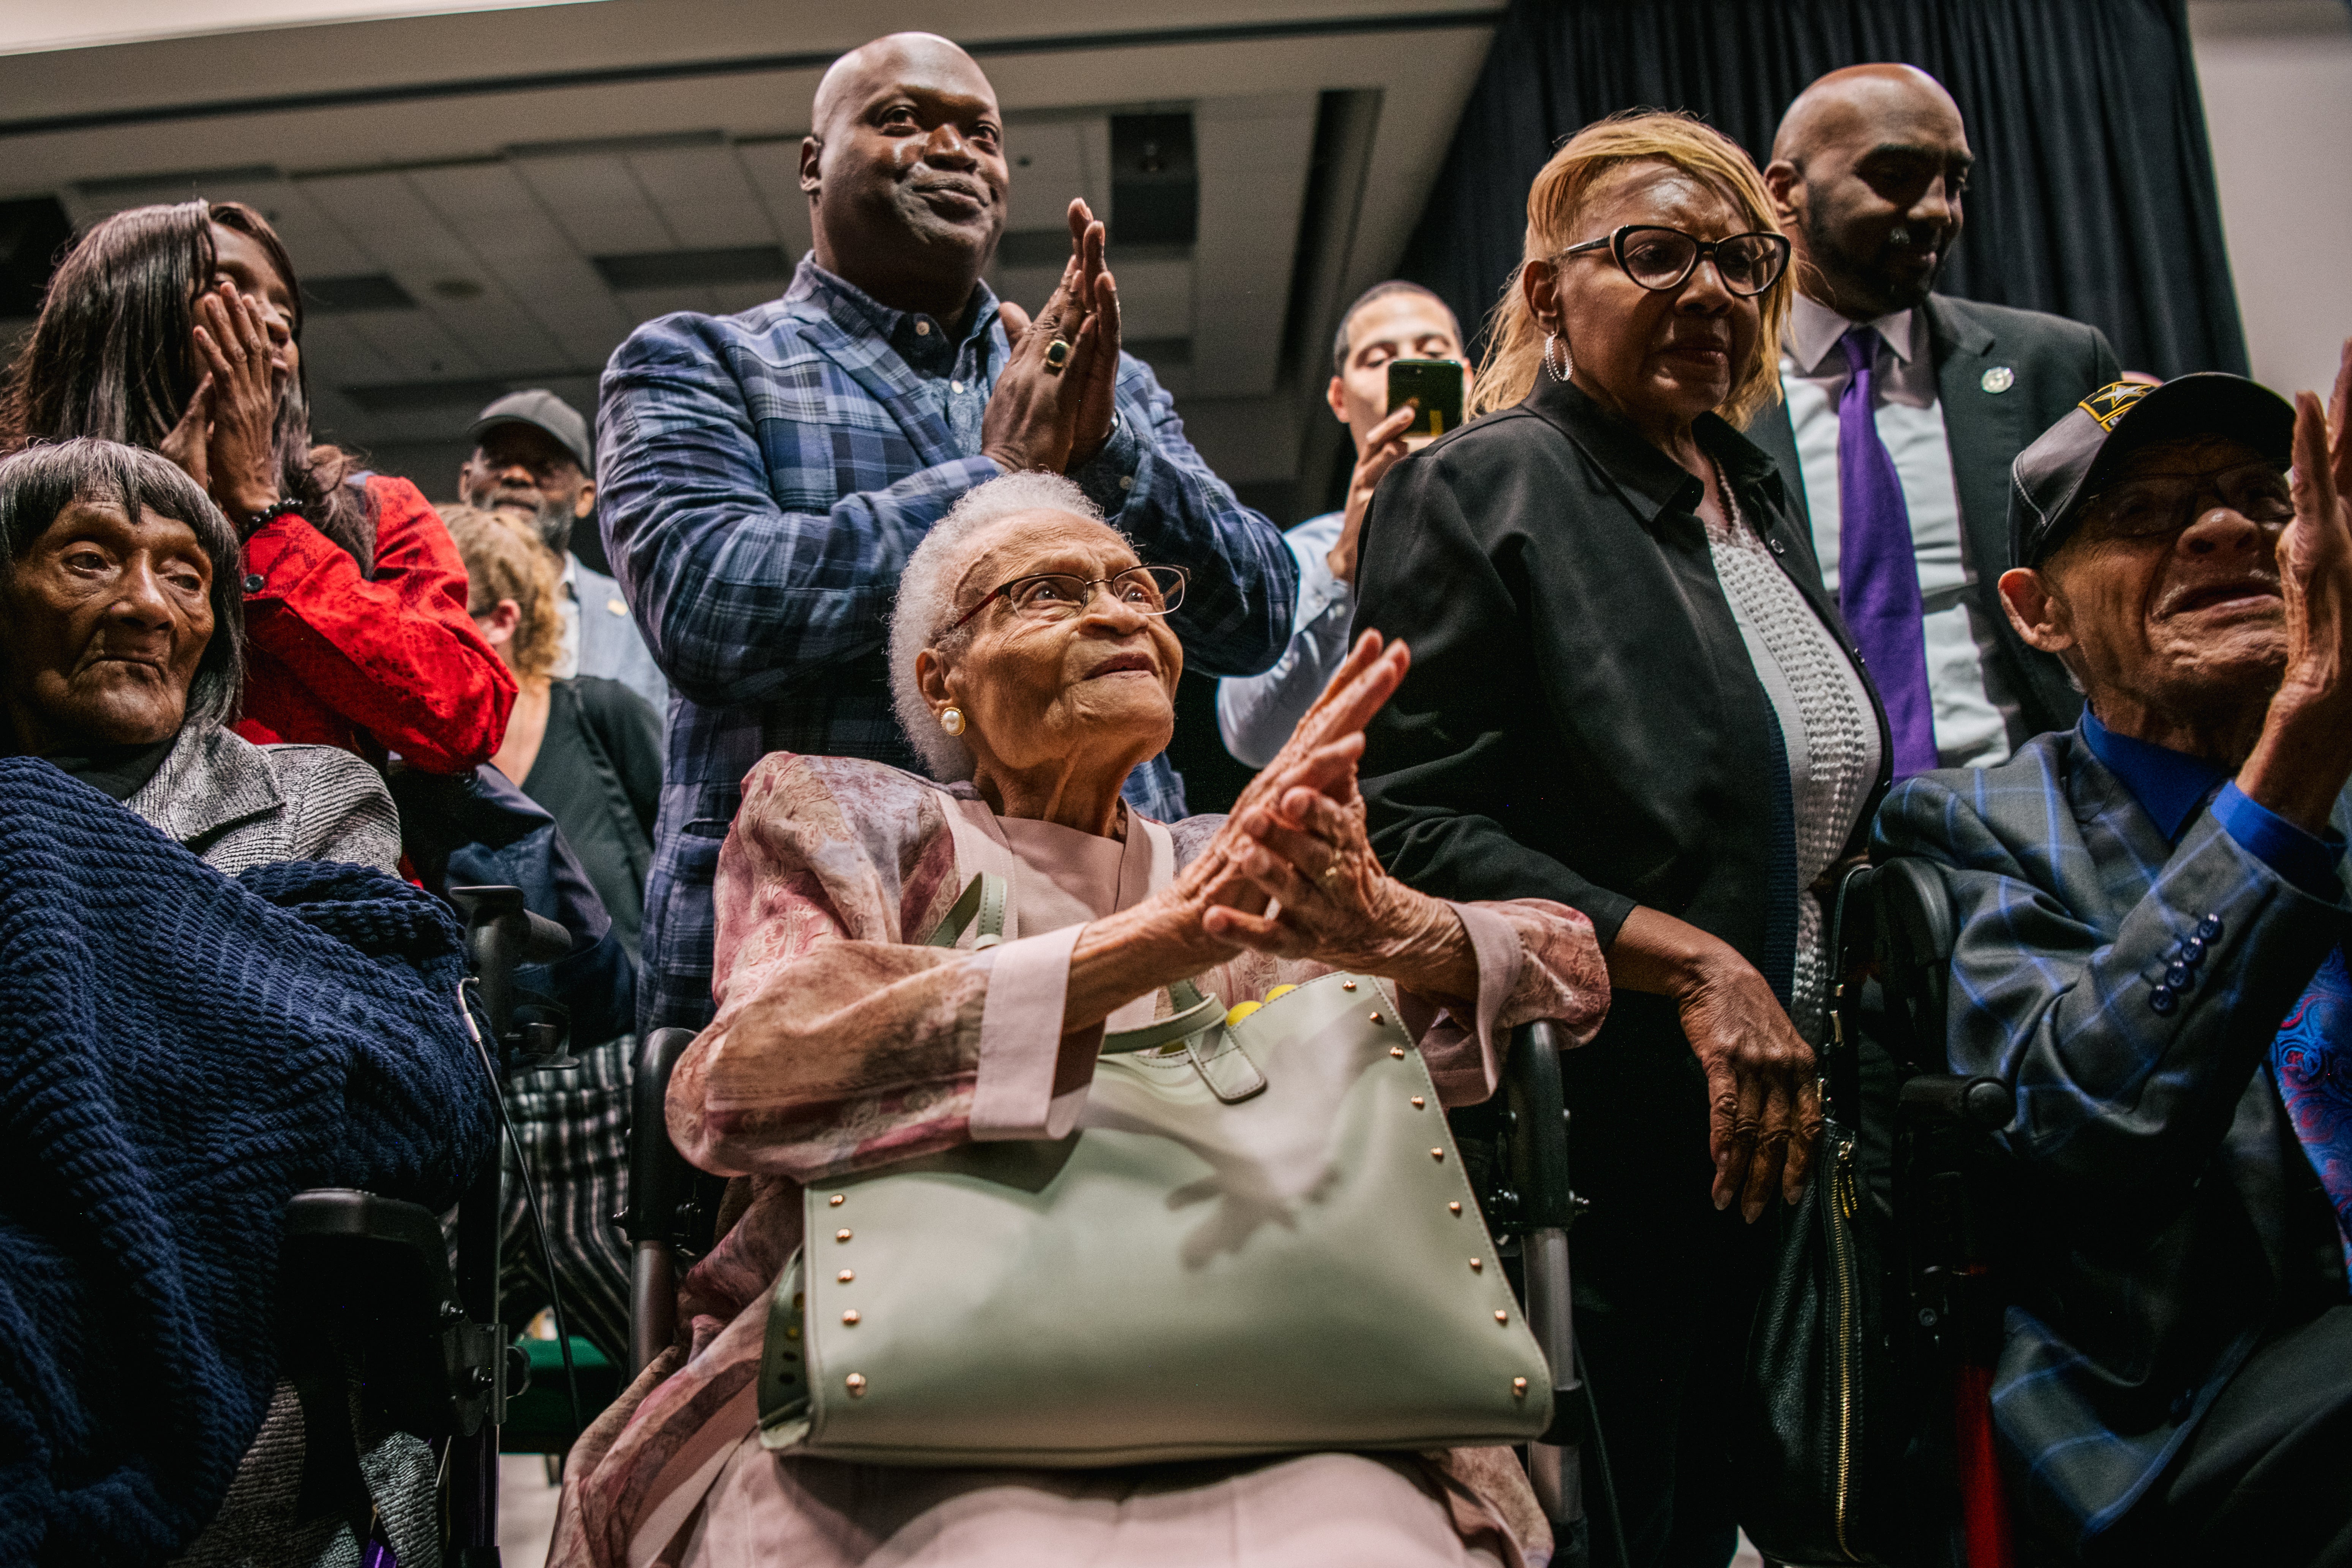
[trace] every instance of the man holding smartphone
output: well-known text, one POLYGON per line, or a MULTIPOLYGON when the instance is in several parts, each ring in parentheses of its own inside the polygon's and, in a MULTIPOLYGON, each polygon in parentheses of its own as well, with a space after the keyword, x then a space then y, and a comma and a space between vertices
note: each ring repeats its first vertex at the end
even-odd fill
POLYGON ((1220 680, 1216 706, 1221 733, 1229 752, 1255 768, 1269 763, 1345 656, 1354 612, 1358 540, 1372 495, 1381 479, 1399 458, 1458 424, 1473 379, 1455 315, 1439 297, 1416 283, 1390 279, 1369 288, 1349 306, 1337 334, 1327 400, 1335 416, 1348 426, 1358 454, 1343 510, 1309 519, 1284 535, 1298 563, 1300 581, 1291 637, 1280 658, 1265 674, 1220 680), (1402 362, 1453 361, 1458 367, 1461 391, 1438 410, 1431 366, 1402 362), (1428 394, 1405 404, 1406 389, 1428 394))

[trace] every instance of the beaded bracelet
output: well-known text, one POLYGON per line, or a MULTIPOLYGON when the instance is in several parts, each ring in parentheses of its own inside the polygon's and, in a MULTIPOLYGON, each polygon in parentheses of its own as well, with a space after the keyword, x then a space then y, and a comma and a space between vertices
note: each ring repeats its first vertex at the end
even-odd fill
POLYGON ((285 499, 268 506, 247 519, 244 527, 245 537, 249 538, 262 528, 283 516, 300 515, 303 510, 303 503, 298 500, 285 499))

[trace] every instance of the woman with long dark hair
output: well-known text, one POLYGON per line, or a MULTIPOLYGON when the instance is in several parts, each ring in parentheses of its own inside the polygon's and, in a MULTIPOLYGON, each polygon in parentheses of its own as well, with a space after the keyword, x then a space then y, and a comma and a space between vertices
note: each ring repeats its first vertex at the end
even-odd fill
POLYGON ((312 444, 300 353, 301 295, 290 257, 265 217, 245 204, 193 202, 126 210, 97 224, 59 265, 31 337, 0 392, 0 450, 79 437, 100 437, 163 452, 203 486, 242 536, 247 643, 240 734, 257 743, 293 742, 338 745, 381 764, 388 752, 427 773, 467 772, 497 751, 516 691, 514 681, 469 619, 464 566, 440 519, 408 481, 367 472, 338 447, 312 444))

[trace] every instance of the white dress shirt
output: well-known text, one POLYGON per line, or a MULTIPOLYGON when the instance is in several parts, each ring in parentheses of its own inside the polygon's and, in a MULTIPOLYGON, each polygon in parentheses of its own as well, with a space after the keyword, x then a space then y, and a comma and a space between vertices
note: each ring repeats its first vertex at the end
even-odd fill
MULTIPOLYGON (((1906 501, 1923 602, 1923 630, 1936 743, 1942 766, 1989 766, 2007 759, 2010 750, 2006 696, 1989 686, 1988 656, 1996 645, 1993 630, 1982 623, 1954 483, 1950 453, 1922 314, 1907 310, 1866 323, 1875 330, 1874 417, 1878 432, 1891 456, 1906 501)), ((1838 588, 1840 547, 1839 403, 1851 374, 1839 342, 1853 324, 1832 310, 1799 293, 1789 323, 1780 369, 1823 582, 1832 594, 1838 588)))

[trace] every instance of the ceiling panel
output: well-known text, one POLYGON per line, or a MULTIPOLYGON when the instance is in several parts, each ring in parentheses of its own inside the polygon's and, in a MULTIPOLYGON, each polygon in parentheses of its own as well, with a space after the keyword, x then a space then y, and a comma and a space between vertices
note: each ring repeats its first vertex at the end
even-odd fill
POLYGON ((583 254, 609 254, 675 248, 677 241, 620 155, 519 157, 512 165, 541 200, 547 212, 562 226, 574 247, 583 254))
MULTIPOLYGON (((678 248, 696 249, 769 245, 780 238, 761 202, 729 147, 718 145, 632 154, 625 161, 642 190, 665 218, 678 248)), ((614 254, 620 247, 602 246, 597 254, 614 254)))
POLYGON ((416 380, 479 374, 487 368, 447 328, 426 310, 389 314, 362 314, 341 318, 342 324, 373 353, 373 359, 351 373, 314 354, 312 380, 331 376, 337 384, 360 384, 379 380, 416 380))
POLYGON ((1193 391, 1207 396, 1266 396, 1276 388, 1318 101, 1312 92, 1257 98, 1202 100, 1194 107, 1194 137, 1201 174, 1197 255, 1216 258, 1217 305, 1202 312, 1194 331, 1193 391))
POLYGON ((363 321, 384 319, 386 330, 396 332, 399 325, 391 318, 414 317, 416 312, 358 312, 336 315, 310 315, 305 322, 301 348, 307 377, 316 395, 319 387, 400 379, 406 372, 379 353, 362 329, 363 321))
POLYGON ((533 368, 562 363, 566 356, 527 298, 511 290, 487 261, 484 251, 502 247, 506 217, 531 211, 530 195, 507 165, 487 164, 415 170, 407 176, 410 185, 462 249, 452 254, 446 277, 426 279, 424 290, 410 285, 426 309, 470 344, 486 371, 533 368), (480 293, 467 295, 449 286, 461 283, 478 286, 480 293))
POLYGON ((492 363, 527 368, 600 363, 632 324, 547 206, 515 163, 488 163, 420 173, 421 187, 478 264, 463 280, 482 285, 489 309, 539 329, 499 349, 484 348, 492 363))
MULTIPOLYGON (((1106 255, 1118 291, 1122 335, 1138 339, 1174 339, 1192 337, 1194 327, 1193 289, 1194 265, 1193 260, 1123 260, 1113 247, 1106 255)), ((1223 266, 1230 259, 1219 255, 1210 264, 1223 266)))
POLYGON ((806 195, 799 190, 798 174, 801 138, 793 137, 739 142, 731 149, 749 183, 761 200, 778 237, 795 260, 808 250, 813 243, 806 195))
POLYGON ((1008 229, 1059 228, 1065 225, 1069 200, 1084 197, 1098 216, 1108 211, 1108 123, 1107 115, 1031 120, 1008 115, 1005 147, 1010 157, 1008 229))

